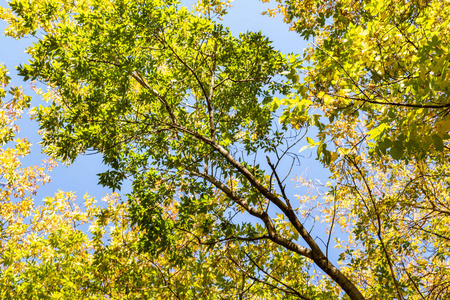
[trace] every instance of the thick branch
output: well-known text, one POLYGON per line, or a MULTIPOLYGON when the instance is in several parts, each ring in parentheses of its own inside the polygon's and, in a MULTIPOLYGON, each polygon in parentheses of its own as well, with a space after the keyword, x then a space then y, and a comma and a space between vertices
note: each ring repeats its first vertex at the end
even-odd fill
POLYGON ((211 183, 222 191, 231 199, 236 203, 243 208, 252 215, 261 219, 264 223, 269 234, 269 238, 277 244, 281 245, 290 250, 303 256, 308 258, 313 259, 313 256, 310 250, 304 247, 298 245, 284 238, 278 234, 274 225, 271 219, 267 213, 254 208, 244 199, 238 195, 227 186, 212 176, 203 173, 191 172, 195 175, 205 179, 211 183))
POLYGON ((269 200, 278 206, 286 215, 290 221, 302 237, 311 248, 312 258, 315 263, 337 283, 341 286, 344 291, 349 295, 351 299, 365 299, 353 283, 338 269, 329 261, 315 241, 297 218, 294 211, 285 204, 276 196, 265 188, 252 174, 229 154, 224 148, 217 144, 212 146, 216 148, 241 174, 243 174, 256 189, 269 200))
POLYGON ((276 234, 273 227, 273 224, 266 212, 262 212, 250 206, 245 200, 241 198, 221 182, 213 177, 203 173, 195 174, 209 181, 228 195, 232 199, 247 210, 251 214, 263 220, 266 225, 270 235, 274 234, 272 240, 278 244, 285 246, 286 248, 312 259, 317 265, 337 283, 341 286, 344 291, 349 295, 351 299, 365 299, 355 285, 331 263, 314 240, 309 233, 297 218, 294 211, 275 195, 265 188, 251 172, 231 156, 229 152, 216 142, 196 132, 176 124, 170 124, 168 125, 191 135, 199 140, 208 144, 221 154, 236 170, 246 177, 250 184, 254 187, 267 199, 272 202, 280 208, 305 241, 311 248, 311 250, 302 247, 287 240, 276 234))

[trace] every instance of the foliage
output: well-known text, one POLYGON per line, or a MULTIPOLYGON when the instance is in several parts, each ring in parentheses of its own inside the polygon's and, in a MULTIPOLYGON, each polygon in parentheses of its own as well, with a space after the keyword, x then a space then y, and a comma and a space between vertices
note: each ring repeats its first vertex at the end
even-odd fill
POLYGON ((447 227, 449 212, 448 175, 449 85, 448 64, 450 56, 448 52, 450 7, 447 1, 276 1, 282 4, 278 8, 292 28, 301 35, 314 40, 305 52, 304 68, 299 69, 305 78, 295 86, 296 91, 280 102, 288 106, 281 120, 295 127, 314 126, 320 131, 317 137, 309 140, 310 147, 317 147, 317 155, 332 173, 333 185, 324 212, 329 223, 335 221, 349 234, 349 241, 341 244, 347 250, 341 256, 341 263, 349 273, 365 275, 353 277, 352 281, 364 287, 365 297, 375 299, 446 299, 449 292, 448 258, 450 233, 447 227))
MULTIPOLYGON (((315 38, 313 44, 305 53, 305 61, 309 67, 305 68, 305 80, 297 85, 300 110, 286 114, 294 125, 305 120, 308 109, 319 103, 330 123, 337 119, 344 119, 353 114, 366 118, 365 126, 368 131, 369 146, 378 153, 388 154, 395 159, 407 159, 412 156, 421 159, 430 156, 438 161, 444 149, 450 127, 447 116, 449 107, 449 79, 448 66, 450 55, 447 47, 450 38, 449 23, 450 7, 448 1, 321 1, 287 1, 283 8, 286 21, 291 23, 293 29, 303 36, 315 38)), ((322 142, 327 137, 321 136, 322 142)))
MULTIPOLYGON (((111 297, 154 297, 162 286, 165 298, 316 299, 446 299, 449 287, 448 244, 449 237, 448 153, 448 39, 449 4, 444 1, 277 1, 286 21, 303 37, 315 39, 301 62, 297 55, 281 55, 261 33, 246 33, 234 38, 227 29, 207 17, 197 16, 174 1, 89 0, 70 2, 16 0, 10 3, 11 10, 3 9, 0 16, 10 24, 5 33, 14 37, 35 36, 39 40, 27 50, 33 59, 18 69, 25 79, 37 79, 49 85, 49 90, 40 94, 49 104, 33 111, 43 131, 43 147, 47 153, 69 163, 86 151, 99 151, 110 170, 100 175, 100 184, 119 190, 124 179, 132 179, 133 187, 126 204, 114 204, 101 213, 85 213, 105 226, 112 221, 121 231, 107 248, 94 233, 93 246, 83 254, 94 257, 81 262, 90 277, 79 279, 76 291, 111 291, 111 297), (308 144, 301 149, 317 147, 317 157, 331 173, 330 182, 320 188, 319 195, 307 194, 294 201, 289 196, 283 179, 291 173, 281 168, 291 158, 298 159, 296 148, 305 131, 308 144), (308 225, 308 215, 326 223, 326 230, 318 235, 325 246, 321 248, 308 225), (338 269, 328 257, 333 244, 342 249, 338 269), (333 231, 343 229, 349 241, 332 240, 333 231), (146 281, 135 281, 143 275, 146 281)), ((196 8, 204 15, 224 15, 229 1, 199 1, 196 8)), ((78 250, 91 245, 85 233, 71 229, 60 240, 77 240, 78 250)), ((61 262, 71 265, 57 270, 76 270, 78 258, 62 256, 61 262)), ((57 203, 62 196, 46 203, 57 203)))
MULTIPOLYGON (((174 2, 163 1, 83 1, 73 5, 16 1, 9 4, 15 13, 4 11, 3 18, 11 23, 6 32, 16 36, 35 33, 38 28, 45 33, 27 52, 33 57, 29 64, 19 67, 20 73, 26 79, 40 79, 52 88, 42 96, 51 103, 34 111, 43 131, 43 144, 46 152, 70 162, 80 153, 89 150, 100 151, 110 170, 100 175, 101 184, 118 189, 124 178, 133 178, 133 191, 128 197, 132 221, 146 233, 141 238, 141 248, 155 258, 162 253, 170 262, 183 269, 187 262, 186 257, 200 257, 197 251, 206 251, 206 257, 212 257, 222 249, 233 248, 237 258, 227 257, 224 263, 241 271, 242 281, 232 280, 228 283, 235 286, 240 282, 246 297, 251 297, 253 288, 257 288, 257 296, 274 298, 288 296, 326 298, 332 293, 340 293, 331 281, 321 275, 315 287, 310 284, 312 261, 318 265, 352 296, 360 292, 328 259, 300 221, 284 192, 276 168, 288 151, 277 146, 284 143, 283 133, 274 129, 273 114, 277 107, 271 103, 274 93, 287 93, 286 78, 292 77, 297 61, 296 56, 286 57, 273 50, 268 40, 259 33, 246 33, 234 38, 222 25, 194 15, 174 2), (244 159, 265 152, 277 160, 268 172, 244 159), (240 212, 258 218, 260 223, 235 220, 240 212), (279 217, 267 211, 270 205, 279 207, 279 217), (310 249, 300 245, 299 238, 305 240, 310 249), (292 264, 275 269, 288 259, 292 264), (263 249, 270 249, 270 254, 262 257, 263 249), (276 174, 279 187, 274 184, 276 174)), ((224 283, 235 276, 219 276, 224 283)))
MULTIPOLYGON (((29 104, 29 97, 23 95, 21 89, 12 87, 9 91, 13 99, 1 103, 1 135, 3 143, 0 166, 2 176, 0 206, 0 220, 2 225, 0 233, 0 299, 111 299, 183 299, 188 298, 217 299, 221 296, 233 297, 238 294, 243 299, 262 299, 272 294, 270 290, 261 289, 258 273, 251 264, 251 260, 259 261, 262 266, 281 268, 277 275, 273 272, 271 281, 297 269, 302 260, 298 258, 281 267, 276 265, 283 258, 289 257, 289 253, 280 249, 273 249, 265 242, 258 249, 244 242, 238 243, 227 242, 222 245, 207 244, 209 250, 189 247, 196 254, 184 258, 182 268, 172 262, 170 257, 164 255, 154 256, 139 252, 139 237, 144 232, 131 224, 126 204, 115 194, 105 195, 100 206, 96 204, 96 200, 88 195, 84 196, 82 201, 76 200, 74 193, 58 191, 53 197, 45 198, 40 202, 33 199, 40 185, 50 181, 48 173, 56 165, 53 159, 45 160, 42 166, 22 167, 21 160, 29 154, 30 144, 25 139, 15 138, 20 129, 16 124, 29 104), (268 252, 281 258, 273 261, 266 257, 268 252), (249 275, 253 277, 252 282, 248 283, 249 275), (238 247, 243 249, 238 252, 234 251, 238 247)), ((177 242, 173 250, 181 252, 192 242, 192 235, 177 242)), ((9 79, 5 67, 1 66, 2 94, 4 97, 9 79)))
MULTIPOLYGON (((109 235, 112 240, 108 246, 118 248, 124 246, 136 234, 130 231, 123 237, 124 232, 128 225, 124 220, 126 213, 125 206, 119 204, 112 206, 115 196, 107 198, 110 205, 106 208, 94 205, 94 199, 85 195, 85 212, 74 202, 75 196, 71 193, 57 192, 54 197, 44 199, 42 205, 38 206, 33 198, 41 184, 47 183, 50 179, 47 173, 55 166, 54 160, 50 159, 44 161, 42 166, 22 167, 21 160, 29 154, 31 144, 24 138, 14 138, 19 131, 17 123, 25 108, 29 106, 30 98, 22 93, 21 88, 10 87, 11 100, 1 102, 1 137, 2 143, 0 167, 2 177, 0 203, 0 219, 1 223, 0 240, 0 299, 25 299, 76 298, 103 299, 105 295, 120 295, 123 285, 118 288, 114 277, 121 274, 116 272, 98 274, 101 266, 122 255, 119 250, 112 255, 110 250, 104 246, 102 239, 106 231, 106 224, 117 226, 114 230, 110 230, 109 235), (83 228, 82 224, 90 224, 91 239, 83 228), (100 212, 109 213, 109 217, 97 218, 100 212)), ((2 98, 6 96, 9 79, 5 67, 1 65, 2 98)), ((130 276, 141 268, 127 261, 114 266, 110 270, 128 267, 130 276)), ((136 289, 136 278, 133 282, 129 289, 136 289)), ((126 251, 128 258, 133 252, 126 251)))

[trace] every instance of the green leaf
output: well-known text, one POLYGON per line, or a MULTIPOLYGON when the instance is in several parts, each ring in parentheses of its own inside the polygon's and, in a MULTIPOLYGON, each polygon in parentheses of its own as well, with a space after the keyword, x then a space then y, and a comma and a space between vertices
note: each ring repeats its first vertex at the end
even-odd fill
POLYGON ((431 136, 433 144, 438 151, 443 151, 444 147, 443 141, 441 137, 442 136, 440 136, 436 134, 432 134, 431 136))
POLYGON ((399 160, 403 157, 404 151, 403 143, 400 141, 394 141, 393 146, 390 150, 389 152, 394 159, 399 160))

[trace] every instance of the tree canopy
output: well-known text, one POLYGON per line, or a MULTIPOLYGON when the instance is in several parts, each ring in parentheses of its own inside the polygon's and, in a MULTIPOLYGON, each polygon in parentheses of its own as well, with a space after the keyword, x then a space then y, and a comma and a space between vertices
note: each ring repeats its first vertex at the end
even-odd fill
MULTIPOLYGON (((2 243, 0 285, 3 298, 76 298, 227 299, 446 299, 450 293, 449 262, 450 217, 449 172, 449 27, 450 7, 448 1, 275 1, 279 6, 267 14, 280 13, 297 33, 312 42, 303 54, 283 54, 273 48, 268 38, 253 31, 234 36, 215 17, 225 14, 230 1, 198 1, 195 13, 175 1, 145 0, 99 0, 65 1, 15 0, 0 10, 0 17, 9 24, 4 33, 19 39, 30 35, 38 38, 27 50, 32 59, 17 67, 24 80, 39 80, 49 89, 36 91, 45 103, 30 110, 40 125, 43 151, 52 158, 43 167, 20 168, 19 157, 27 154, 29 146, 25 140, 13 140, 18 129, 13 123, 31 102, 18 88, 11 89, 12 100, 2 102, 1 124, 2 156, 2 243), (97 151, 109 169, 99 176, 99 183, 118 191, 126 179, 133 183, 124 203, 116 193, 105 197, 107 206, 96 206, 86 194, 83 211, 73 194, 60 192, 36 208, 32 195, 40 182, 48 181, 47 173, 58 160, 71 164, 82 153, 97 151), (314 148, 316 157, 331 174, 328 182, 322 186, 300 176, 296 164, 308 148, 314 148), (297 175, 296 182, 308 186, 310 192, 295 197, 287 180, 297 175), (324 224, 318 230, 311 219, 324 224)), ((2 83, 7 84, 6 70, 2 69, 2 83)))

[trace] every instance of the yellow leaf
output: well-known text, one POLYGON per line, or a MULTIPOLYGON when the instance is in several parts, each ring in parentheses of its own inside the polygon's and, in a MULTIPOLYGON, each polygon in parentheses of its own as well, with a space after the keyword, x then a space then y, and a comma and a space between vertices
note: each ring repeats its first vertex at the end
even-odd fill
POLYGON ((327 105, 332 104, 334 102, 334 98, 329 95, 325 94, 327 95, 324 95, 323 100, 324 100, 324 104, 327 105))

